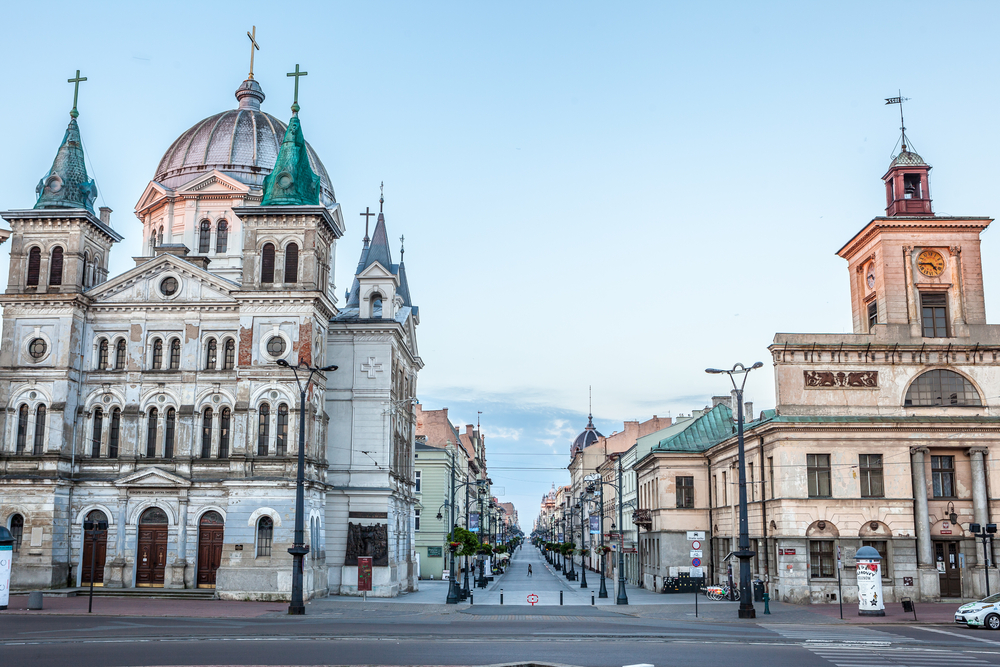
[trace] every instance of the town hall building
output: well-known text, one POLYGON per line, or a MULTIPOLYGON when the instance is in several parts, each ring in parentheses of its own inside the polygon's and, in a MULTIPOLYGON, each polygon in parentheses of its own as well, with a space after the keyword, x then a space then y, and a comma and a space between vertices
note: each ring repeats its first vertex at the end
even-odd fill
POLYGON ((414 411, 417 374, 423 365, 417 347, 418 308, 412 303, 403 262, 393 263, 382 206, 371 239, 366 236, 352 287, 341 304, 334 281, 337 243, 346 230, 342 210, 320 156, 304 139, 297 100, 288 124, 261 110, 265 94, 252 74, 236 89, 237 107, 200 120, 169 146, 135 207, 143 242, 133 269, 110 277, 109 256, 124 234, 112 225, 110 208, 93 209, 98 187, 87 173, 76 106, 51 168, 39 181, 33 207, 0 213, 10 226, 10 274, 3 304, 3 333, 0 360, 0 521, 16 537, 12 587, 24 589, 87 585, 92 580, 106 587, 215 588, 218 597, 234 599, 289 599, 300 410, 304 410, 306 456, 304 589, 307 597, 332 593, 356 594, 357 556, 374 557, 374 595, 387 596, 414 589, 414 411), (293 370, 278 363, 338 369, 314 374, 304 407, 293 370), (107 523, 97 540, 83 539, 86 521, 107 523))

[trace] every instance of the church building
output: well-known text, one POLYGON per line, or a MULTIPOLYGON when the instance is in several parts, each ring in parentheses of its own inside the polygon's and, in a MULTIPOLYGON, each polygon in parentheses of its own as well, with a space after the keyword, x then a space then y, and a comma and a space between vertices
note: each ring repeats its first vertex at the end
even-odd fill
POLYGON ((251 73, 236 91, 237 107, 200 120, 169 146, 134 209, 143 248, 132 269, 110 277, 109 254, 124 235, 112 225, 110 208, 93 209, 98 187, 87 173, 76 106, 51 168, 39 181, 34 207, 0 213, 10 226, 10 272, 3 305, 3 335, 0 362, 0 521, 16 536, 12 587, 24 589, 87 585, 91 581, 107 587, 214 588, 219 598, 288 600, 291 587, 297 456, 301 435, 306 447, 304 595, 355 593, 357 555, 372 555, 376 596, 415 589, 413 529, 414 485, 413 456, 416 377, 423 365, 416 347, 417 307, 412 304, 403 263, 391 259, 385 216, 380 211, 373 239, 366 238, 347 303, 340 305, 334 282, 337 243, 346 227, 325 166, 303 136, 297 96, 288 125, 260 109, 266 95, 251 73), (339 367, 313 374, 303 407, 293 366, 304 383, 310 367, 339 367), (84 539, 84 521, 106 522, 108 528, 95 539, 84 539))

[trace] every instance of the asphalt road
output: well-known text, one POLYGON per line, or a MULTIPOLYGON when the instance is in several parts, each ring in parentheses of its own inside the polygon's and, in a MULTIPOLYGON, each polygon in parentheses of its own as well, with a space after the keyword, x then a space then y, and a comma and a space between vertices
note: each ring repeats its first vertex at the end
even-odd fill
MULTIPOLYGON (((317 601, 309 616, 218 619, 0 615, 0 665, 71 665, 75 667, 134 665, 478 665, 515 662, 549 662, 591 667, 620 666, 636 664, 706 666, 746 663, 782 667, 875 667, 882 665, 924 667, 967 667, 1000 666, 1000 634, 947 626, 892 626, 862 627, 833 624, 784 624, 649 617, 616 607, 476 605, 472 607, 460 606, 330 602, 317 601)), ((495 587, 522 594, 527 561, 533 564, 532 590, 551 593, 574 585, 548 572, 533 550, 524 549, 495 587)))

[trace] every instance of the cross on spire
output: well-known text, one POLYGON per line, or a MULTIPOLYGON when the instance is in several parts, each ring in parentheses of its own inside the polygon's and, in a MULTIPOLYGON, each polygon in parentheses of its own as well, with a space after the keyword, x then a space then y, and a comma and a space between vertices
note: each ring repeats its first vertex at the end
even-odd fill
POLYGON ((405 250, 404 244, 405 240, 405 235, 401 235, 400 240, 401 244, 400 253, 400 263, 402 263, 405 250))
POLYGON ((295 71, 291 73, 287 73, 287 77, 294 77, 295 82, 294 91, 294 97, 293 104, 291 108, 293 114, 297 114, 300 109, 297 101, 299 85, 299 77, 307 75, 308 73, 299 71, 299 64, 295 64, 295 71))
POLYGON ((70 113, 71 117, 75 119, 79 114, 77 110, 79 83, 87 80, 87 77, 80 77, 80 70, 77 70, 75 78, 68 79, 68 82, 74 84, 74 94, 73 107, 70 113))
POLYGON ((380 184, 380 197, 379 201, 380 205, 380 213, 384 212, 383 211, 384 197, 384 180, 380 184))
POLYGON ((366 227, 364 242, 366 245, 370 242, 369 235, 369 218, 376 215, 370 211, 370 207, 366 207, 366 211, 359 214, 365 217, 366 219, 365 223, 366 227))
POLYGON ((253 71, 254 67, 254 51, 261 49, 255 39, 255 26, 252 27, 252 32, 248 31, 247 35, 251 42, 250 59, 250 69, 248 77, 249 81, 254 79, 253 71))

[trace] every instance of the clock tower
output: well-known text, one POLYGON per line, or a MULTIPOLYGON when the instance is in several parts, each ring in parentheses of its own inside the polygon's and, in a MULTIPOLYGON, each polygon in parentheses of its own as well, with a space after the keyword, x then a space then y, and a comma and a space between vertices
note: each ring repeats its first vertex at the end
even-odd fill
POLYGON ((886 190, 886 215, 874 218, 837 253, 848 262, 851 281, 853 328, 855 334, 873 334, 876 339, 935 339, 943 343, 950 339, 975 337, 975 327, 986 325, 980 250, 980 234, 993 220, 984 216, 938 216, 933 213, 929 191, 929 164, 903 144, 903 149, 893 160, 883 178, 886 190))

